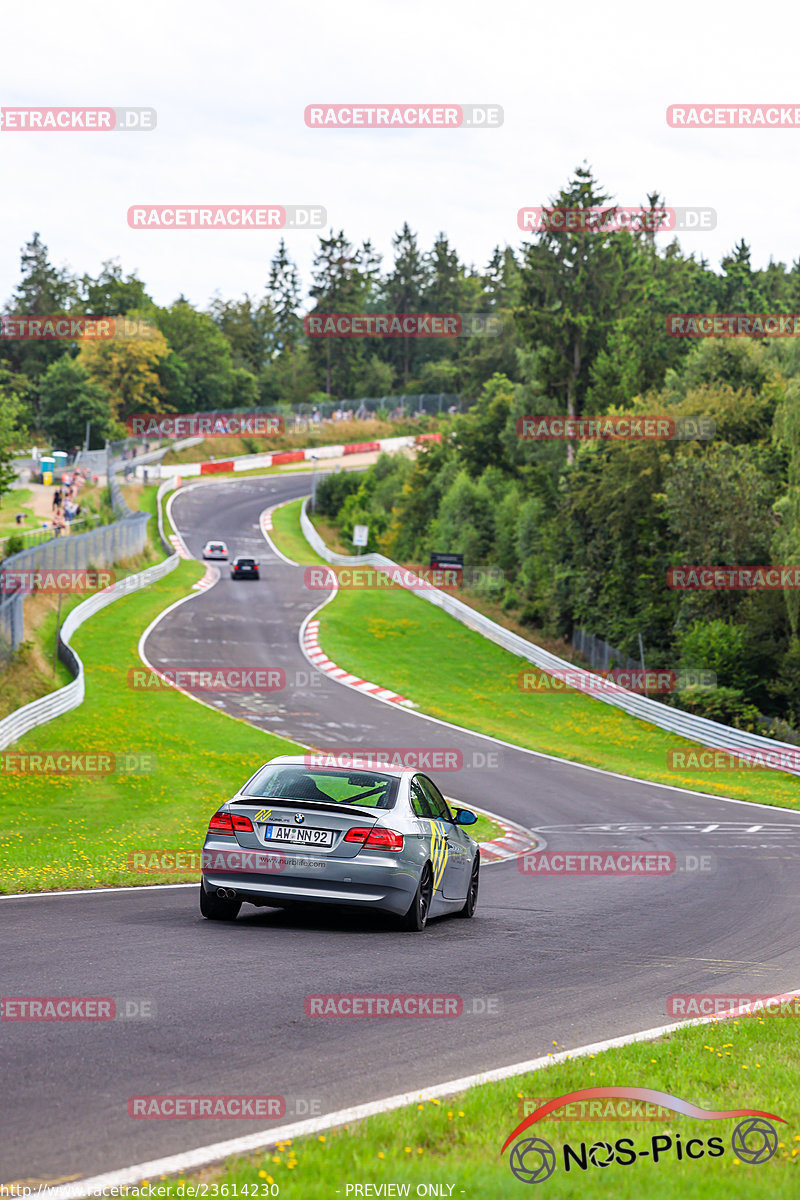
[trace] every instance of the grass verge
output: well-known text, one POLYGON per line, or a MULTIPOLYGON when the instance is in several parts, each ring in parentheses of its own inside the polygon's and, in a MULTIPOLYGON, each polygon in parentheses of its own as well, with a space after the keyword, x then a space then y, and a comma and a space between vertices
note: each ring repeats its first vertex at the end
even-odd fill
MULTIPOLYGON (((528 1194, 508 1166, 514 1144, 531 1137, 545 1139, 555 1150, 555 1168, 546 1185, 547 1197, 612 1197, 616 1200, 692 1196, 694 1200, 796 1196, 800 1153, 797 1044, 790 1017, 723 1022, 683 1028, 655 1040, 562 1061, 539 1071, 476 1087, 458 1095, 419 1103, 333 1130, 274 1145, 271 1149, 165 1182, 166 1195, 187 1194, 190 1184, 218 1185, 217 1195, 242 1195, 241 1185, 265 1185, 284 1200, 329 1200, 330 1196, 431 1195, 487 1200, 528 1194), (774 1122, 779 1144, 775 1156, 759 1166, 736 1157, 730 1138, 740 1119, 701 1120, 662 1111, 652 1119, 567 1119, 568 1109, 535 1123, 500 1156, 501 1145, 535 1104, 585 1088, 610 1086, 647 1088, 665 1092, 710 1110, 755 1109, 774 1113, 788 1123, 774 1122), (595 1156, 602 1164, 617 1152, 616 1142, 624 1137, 632 1140, 618 1149, 625 1162, 609 1161, 607 1167, 593 1165, 588 1153, 599 1142, 595 1156), (718 1138, 723 1152, 709 1157, 710 1138, 718 1138), (578 1162, 568 1155, 569 1171, 565 1169, 564 1144, 571 1146, 578 1162), (702 1139, 691 1147, 696 1159, 685 1152, 691 1139, 702 1139)), ((542 1160, 534 1153, 522 1160, 525 1167, 535 1168, 542 1160)))
POLYGON ((310 547, 301 530, 299 522, 299 515, 303 500, 299 499, 280 506, 273 511, 272 518, 273 528, 270 536, 281 551, 295 562, 302 564, 319 564, 325 562, 310 547))
MULTIPOLYGON (((760 767, 727 771, 694 771, 669 767, 667 753, 697 746, 575 690, 527 691, 520 688, 520 675, 531 665, 461 624, 419 596, 395 585, 374 590, 344 588, 320 615, 320 644, 337 665, 412 699, 425 713, 530 749, 645 780, 762 803, 800 808, 800 778, 760 767)), ((304 557, 298 550, 300 500, 282 508, 274 530, 275 543, 297 562, 311 562, 308 545, 304 557), (284 544, 287 529, 293 531, 284 544)))
POLYGON ((31 503, 33 494, 31 488, 14 488, 0 496, 0 536, 21 531, 15 520, 17 512, 26 512, 26 517, 36 519, 31 503))

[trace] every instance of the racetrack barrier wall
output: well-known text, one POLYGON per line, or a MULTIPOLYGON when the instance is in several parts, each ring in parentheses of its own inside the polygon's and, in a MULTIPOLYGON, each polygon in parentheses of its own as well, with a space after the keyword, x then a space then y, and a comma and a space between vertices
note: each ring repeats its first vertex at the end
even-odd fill
MULTIPOLYGON (((605 681, 602 690, 591 690, 592 698, 620 709, 633 716, 677 735, 710 747, 735 751, 790 751, 789 761, 796 761, 797 746, 738 729, 673 708, 605 681)), ((583 674, 589 679, 593 673, 582 672, 571 663, 534 645, 518 635, 502 627, 456 598, 426 584, 424 588, 413 588, 414 593, 446 612, 465 625, 517 656, 527 660, 544 672, 556 673, 566 671, 573 675, 583 674)), ((387 571, 404 571, 396 563, 382 555, 375 553, 353 556, 340 555, 330 551, 308 518, 308 497, 301 509, 301 526, 306 539, 319 556, 332 565, 361 567, 370 566, 387 571)), ((800 770, 780 765, 781 770, 797 775, 800 770)), ((406 576, 414 578, 413 573, 409 571, 406 576)))
MULTIPOLYGON (((365 443, 325 445, 292 451, 266 452, 235 457, 223 467, 214 460, 208 462, 196 462, 177 464, 156 464, 150 473, 153 478, 198 476, 215 470, 248 471, 299 462, 342 457, 353 454, 375 451, 394 452, 402 448, 432 442, 441 442, 442 434, 436 433, 398 436, 365 443)), ((141 468, 136 469, 137 478, 143 477, 141 468)))
MULTIPOLYGON (((121 579, 114 585, 89 597, 78 605, 67 615, 60 630, 58 650, 59 656, 75 676, 72 682, 53 692, 14 711, 0 722, 0 750, 7 748, 31 730, 50 721, 80 705, 85 696, 84 669, 81 660, 69 644, 70 638, 79 627, 93 615, 117 600, 163 578, 179 565, 180 559, 164 537, 161 516, 161 501, 164 494, 175 487, 175 480, 165 480, 158 490, 159 531, 162 542, 169 553, 169 558, 139 573, 121 579)), ((137 520, 143 532, 147 521, 137 520)), ((86 566, 86 562, 72 565, 86 566)), ((75 540, 69 537, 65 543, 75 540)))

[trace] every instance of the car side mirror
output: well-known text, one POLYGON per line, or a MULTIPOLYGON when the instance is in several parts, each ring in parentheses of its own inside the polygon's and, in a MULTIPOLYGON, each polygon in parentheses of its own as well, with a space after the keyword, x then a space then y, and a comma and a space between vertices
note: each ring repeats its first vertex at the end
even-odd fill
POLYGON ((455 823, 459 825, 470 825, 477 822, 477 816, 469 810, 463 809, 455 809, 455 823))

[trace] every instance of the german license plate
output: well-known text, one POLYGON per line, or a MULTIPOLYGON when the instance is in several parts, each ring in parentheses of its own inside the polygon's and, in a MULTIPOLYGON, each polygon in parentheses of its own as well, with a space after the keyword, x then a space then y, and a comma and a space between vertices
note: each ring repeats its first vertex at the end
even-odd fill
POLYGON ((333 844, 333 831, 284 825, 277 825, 267 824, 264 833, 265 840, 273 840, 281 842, 328 847, 333 844))

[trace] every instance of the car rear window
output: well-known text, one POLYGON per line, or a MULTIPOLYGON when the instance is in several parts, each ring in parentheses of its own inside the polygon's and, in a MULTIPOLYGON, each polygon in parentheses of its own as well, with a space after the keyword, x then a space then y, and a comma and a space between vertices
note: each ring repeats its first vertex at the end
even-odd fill
POLYGON ((236 560, 238 565, 245 566, 252 566, 255 564, 255 560, 251 558, 240 557, 236 560))
POLYGON ((379 809, 393 808, 396 800, 399 782, 397 778, 374 772, 331 771, 299 766, 273 766, 267 765, 248 783, 246 793, 247 797, 341 803, 379 809))

